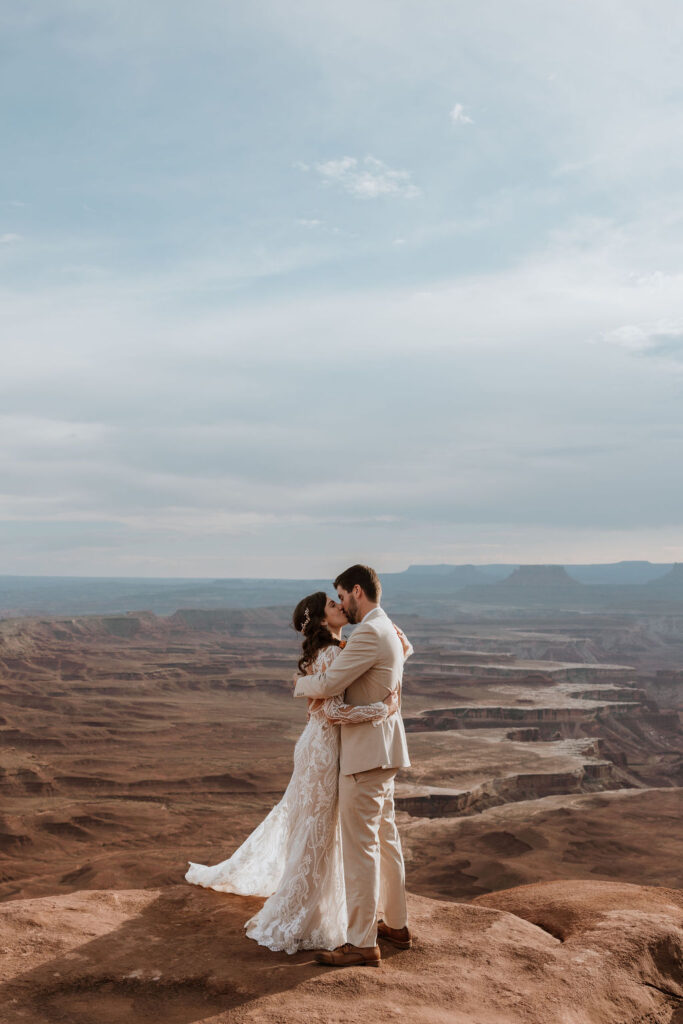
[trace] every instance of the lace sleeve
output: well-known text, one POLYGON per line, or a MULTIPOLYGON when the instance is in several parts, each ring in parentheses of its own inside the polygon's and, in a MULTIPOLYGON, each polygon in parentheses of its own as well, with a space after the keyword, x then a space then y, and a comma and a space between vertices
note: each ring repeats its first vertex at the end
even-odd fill
POLYGON ((382 701, 367 705, 352 706, 344 703, 341 696, 336 696, 325 700, 322 706, 323 712, 328 720, 341 725, 348 724, 359 724, 365 722, 371 722, 378 725, 386 719, 391 712, 391 707, 382 701))
POLYGON ((307 674, 317 674, 327 671, 341 652, 342 648, 331 644, 319 651, 309 669, 307 674))
MULTIPOLYGON (((320 650, 307 670, 307 674, 314 674, 324 672, 332 665, 342 648, 331 645, 320 650)), ((309 714, 319 710, 324 707, 324 698, 309 698, 308 705, 308 710, 309 714)))
MULTIPOLYGON (((353 706, 345 703, 340 695, 329 698, 311 700, 309 704, 309 711, 322 710, 328 721, 339 725, 371 722, 375 725, 380 725, 387 717, 398 709, 399 703, 396 695, 389 703, 381 701, 368 705, 353 706)), ((310 671, 317 673, 327 671, 341 652, 341 648, 332 645, 319 651, 310 671)))

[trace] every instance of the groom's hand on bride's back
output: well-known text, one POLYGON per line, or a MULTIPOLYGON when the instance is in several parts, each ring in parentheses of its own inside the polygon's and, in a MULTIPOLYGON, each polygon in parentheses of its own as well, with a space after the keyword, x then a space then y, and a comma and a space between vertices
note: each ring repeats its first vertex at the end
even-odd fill
POLYGON ((295 672, 292 677, 292 683, 293 689, 292 694, 293 698, 295 696, 294 691, 299 680, 304 678, 308 675, 312 674, 311 667, 312 666, 308 666, 305 674, 303 674, 299 671, 295 672))

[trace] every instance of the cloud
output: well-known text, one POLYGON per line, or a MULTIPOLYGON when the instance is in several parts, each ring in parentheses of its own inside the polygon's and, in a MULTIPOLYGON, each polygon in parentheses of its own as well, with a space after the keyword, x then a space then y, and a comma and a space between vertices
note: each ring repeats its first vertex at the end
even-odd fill
MULTIPOLYGON (((360 199, 391 198, 413 199, 422 195, 421 191, 412 181, 410 171, 392 169, 384 162, 368 154, 362 161, 348 155, 338 159, 316 163, 314 168, 326 185, 337 185, 352 196, 360 199)), ((306 165, 300 164, 301 169, 308 169, 306 165)))
POLYGON ((456 103, 450 113, 450 119, 455 124, 472 124, 474 123, 473 119, 464 112, 464 106, 460 103, 456 103))
POLYGON ((19 234, 11 233, 5 233, 0 235, 0 244, 7 244, 16 242, 21 240, 21 236, 19 234))
POLYGON ((595 154, 588 158, 564 163, 555 168, 552 173, 554 177, 561 177, 581 174, 589 169, 594 168, 605 158, 599 154, 595 154))
POLYGON ((672 360, 676 362, 683 361, 683 319, 676 321, 661 320, 647 323, 624 325, 604 333, 601 338, 609 344, 614 345, 634 354, 672 360))

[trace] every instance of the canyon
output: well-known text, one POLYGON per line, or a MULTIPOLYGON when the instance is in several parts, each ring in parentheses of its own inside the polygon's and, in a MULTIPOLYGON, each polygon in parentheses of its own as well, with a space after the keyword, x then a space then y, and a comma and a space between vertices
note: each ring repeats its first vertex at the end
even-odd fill
POLYGON ((7 618, 0 622, 0 939, 4 960, 0 1020, 8 1021, 236 1021, 392 1019, 408 1012, 417 1020, 512 1024, 535 1021, 627 1024, 682 1021, 683 705, 682 622, 675 610, 653 614, 546 609, 541 615, 475 609, 440 621, 411 612, 395 615, 417 650, 405 668, 403 711, 413 766, 400 774, 395 797, 417 939, 413 958, 388 950, 381 979, 316 971, 309 955, 270 954, 245 939, 240 928, 259 901, 202 891, 181 884, 187 860, 213 863, 230 855, 280 797, 289 779, 293 746, 305 720, 305 707, 290 696, 298 643, 284 606, 264 608, 187 608, 162 618, 150 612, 7 618), (569 962, 577 980, 573 993, 560 980, 569 962), (610 963, 621 980, 620 993, 604 979, 610 963))

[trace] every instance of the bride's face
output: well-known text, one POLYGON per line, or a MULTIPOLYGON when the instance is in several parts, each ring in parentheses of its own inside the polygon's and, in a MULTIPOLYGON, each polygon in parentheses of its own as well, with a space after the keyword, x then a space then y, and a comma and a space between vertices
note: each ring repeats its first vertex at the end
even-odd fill
POLYGON ((349 620, 340 603, 336 602, 329 597, 326 604, 324 622, 332 632, 340 629, 347 624, 349 620))

